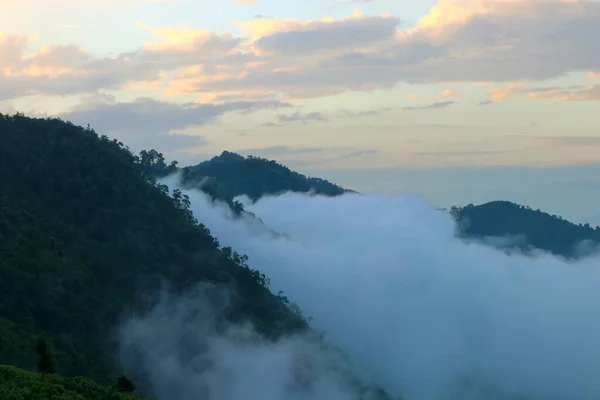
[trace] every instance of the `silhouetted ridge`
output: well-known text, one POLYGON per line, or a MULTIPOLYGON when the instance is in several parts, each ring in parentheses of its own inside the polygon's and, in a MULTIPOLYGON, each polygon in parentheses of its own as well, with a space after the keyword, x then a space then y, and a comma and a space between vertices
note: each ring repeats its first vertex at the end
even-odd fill
POLYGON ((508 201, 494 201, 476 206, 470 204, 464 207, 453 207, 450 212, 460 222, 461 230, 460 234, 466 237, 480 238, 491 236, 512 236, 523 235, 527 238, 525 249, 532 247, 552 252, 557 255, 568 257, 578 257, 578 246, 583 242, 588 241, 592 244, 600 244, 600 227, 593 228, 588 224, 575 224, 564 219, 560 216, 550 214, 508 201))
POLYGON ((337 196, 351 191, 343 188, 324 179, 308 177, 272 160, 252 156, 244 157, 235 153, 225 151, 220 155, 196 165, 184 168, 184 180, 205 178, 205 182, 212 183, 216 191, 224 197, 232 199, 241 195, 247 195, 251 200, 256 200, 265 195, 274 195, 289 191, 302 193, 311 192, 321 195, 332 196, 337 196))

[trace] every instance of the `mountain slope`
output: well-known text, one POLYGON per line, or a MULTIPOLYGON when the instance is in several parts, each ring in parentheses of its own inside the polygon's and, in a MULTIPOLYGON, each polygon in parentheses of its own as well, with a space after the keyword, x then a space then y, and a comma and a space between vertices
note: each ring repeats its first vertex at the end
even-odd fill
POLYGON ((40 374, 28 372, 14 367, 0 365, 0 391, 2 400, 110 400, 134 400, 142 398, 130 393, 122 393, 118 391, 113 387, 100 386, 89 380, 84 378, 64 378, 57 375, 46 375, 42 381, 40 374))
POLYGON ((220 155, 197 165, 184 168, 183 174, 184 180, 189 181, 193 180, 201 182, 205 185, 212 185, 214 190, 225 198, 232 199, 240 195, 247 195, 250 199, 255 200, 266 195, 273 195, 288 191, 297 192, 310 192, 330 196, 337 196, 350 191, 323 179, 307 177, 288 168, 274 161, 251 156, 245 158, 235 153, 225 151, 220 155))
POLYGON ((59 119, 38 119, 0 114, 0 291, 0 332, 5 341, 0 361, 31 369, 35 364, 31 351, 39 334, 49 337, 54 346, 58 372, 89 376, 103 383, 113 382, 118 370, 114 327, 122 317, 149 304, 134 301, 142 295, 155 292, 167 281, 176 291, 182 291, 200 282, 222 283, 232 289, 233 301, 226 314, 231 321, 251 320, 260 333, 272 337, 307 328, 306 322, 268 290, 266 276, 247 267, 245 260, 229 249, 222 250, 207 228, 193 220, 187 199, 177 192, 170 198, 163 187, 152 184, 136 165, 137 159, 120 143, 59 119))
POLYGON ((517 245, 525 250, 533 247, 566 257, 577 257, 582 249, 580 245, 586 241, 594 246, 600 243, 600 227, 593 228, 586 224, 577 225, 558 216, 506 201, 495 201, 476 206, 471 204, 465 207, 453 207, 450 212, 460 223, 461 228, 460 235, 465 237, 474 238, 515 236, 524 235, 524 243, 517 245))

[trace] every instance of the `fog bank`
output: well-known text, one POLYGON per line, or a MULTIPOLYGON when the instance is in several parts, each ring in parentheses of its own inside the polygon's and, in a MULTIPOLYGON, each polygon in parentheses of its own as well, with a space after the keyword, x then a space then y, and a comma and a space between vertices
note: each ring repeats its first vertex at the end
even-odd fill
MULTIPOLYGON (((328 338, 345 351, 379 383, 394 394, 402 394, 406 400, 485 399, 562 399, 583 400, 600 398, 600 258, 591 257, 573 264, 545 253, 530 257, 505 252, 482 244, 464 242, 454 237, 454 223, 448 215, 431 207, 415 196, 351 195, 329 198, 290 194, 263 199, 246 208, 260 217, 269 228, 285 235, 276 237, 255 223, 234 220, 226 207, 212 205, 201 192, 183 190, 190 198, 194 213, 224 245, 249 256, 249 264, 271 278, 273 291, 282 290, 312 318, 312 327, 326 332, 328 338)), ((172 189, 176 187, 175 177, 163 181, 172 189)))

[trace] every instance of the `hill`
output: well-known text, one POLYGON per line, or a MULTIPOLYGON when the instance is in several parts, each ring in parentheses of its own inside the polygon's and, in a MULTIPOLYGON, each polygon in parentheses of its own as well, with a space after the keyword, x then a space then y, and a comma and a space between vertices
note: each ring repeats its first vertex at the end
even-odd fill
POLYGON ((586 253, 586 245, 593 246, 600 244, 600 227, 593 228, 588 224, 575 224, 566 220, 559 216, 550 214, 521 205, 506 201, 495 201, 476 206, 470 204, 464 207, 453 207, 450 211, 461 227, 459 234, 466 238, 505 237, 518 237, 514 246, 526 251, 535 248, 548 251, 554 254, 571 258, 575 258, 586 253), (520 235, 522 240, 517 240, 520 235))
MULTIPOLYGON (((167 187, 156 182, 156 178, 177 171, 176 163, 166 164, 159 152, 143 152, 137 157, 122 143, 60 119, 28 118, 22 114, 0 115, 0 299, 0 364, 9 364, 31 370, 37 365, 33 349, 39 336, 47 337, 57 372, 66 377, 87 376, 102 384, 111 384, 122 371, 117 355, 116 328, 123 319, 149 311, 160 299, 161 290, 167 285, 172 293, 185 293, 204 282, 227 289, 230 300, 216 321, 233 323, 250 322, 259 335, 269 340, 300 332, 309 332, 310 328, 300 309, 281 292, 276 295, 269 291, 269 278, 247 265, 248 259, 228 247, 222 247, 206 227, 192 216, 188 197, 176 189, 170 195, 167 187)), ((363 384, 359 376, 344 376, 370 398, 388 398, 382 390, 363 384)), ((26 394, 30 375, 13 375, 10 391, 26 394)), ((136 381, 141 393, 150 393, 149 377, 137 371, 136 381)), ((77 382, 68 378, 51 389, 52 393, 61 393, 59 386, 77 382)))
POLYGON ((170 197, 165 187, 158 185, 142 170, 139 157, 135 156, 121 143, 59 119, 36 119, 18 115, 0 115, 0 294, 0 334, 4 344, 0 362, 30 369, 36 365, 31 351, 38 336, 43 335, 49 338, 54 348, 56 368, 61 374, 89 376, 101 383, 112 383, 119 372, 114 328, 120 319, 135 311, 142 311, 152 304, 137 300, 158 290, 167 281, 175 291, 183 291, 201 282, 221 284, 231 288, 233 300, 226 313, 230 321, 250 320, 261 334, 271 337, 306 329, 308 324, 280 298, 269 291, 267 277, 247 266, 246 259, 228 248, 222 248, 206 227, 194 219, 189 209, 189 201, 176 190, 170 197))
MULTIPOLYGON (((593 228, 588 224, 574 224, 558 216, 506 201, 495 201, 477 206, 452 207, 450 213, 460 224, 459 235, 466 239, 503 238, 503 246, 529 251, 535 248, 565 257, 576 258, 587 253, 600 243, 600 227, 593 228)), ((289 191, 296 192, 309 192, 331 196, 338 196, 350 191, 326 180, 315 178, 308 178, 274 161, 250 156, 245 158, 237 154, 225 151, 219 156, 194 166, 183 168, 183 181, 208 193, 216 200, 227 202, 236 215, 246 213, 242 205, 233 200, 236 196, 247 195, 254 201, 263 196, 289 191)), ((168 165, 163 161, 157 175, 164 175, 175 171, 176 162, 168 165)))
POLYGON ((0 365, 0 391, 2 400, 116 400, 142 400, 142 398, 130 393, 121 393, 114 387, 101 386, 88 379, 82 378, 64 378, 56 374, 46 375, 42 380, 40 374, 29 372, 13 367, 0 365))
POLYGON ((225 151, 220 155, 197 165, 184 168, 183 173, 184 181, 192 181, 201 182, 203 186, 210 186, 215 193, 223 198, 232 199, 241 195, 247 195, 250 199, 255 200, 266 195, 274 195, 289 191, 302 193, 309 192, 330 196, 337 196, 351 191, 323 179, 309 177, 294 171, 275 161, 253 156, 244 157, 238 154, 225 151))

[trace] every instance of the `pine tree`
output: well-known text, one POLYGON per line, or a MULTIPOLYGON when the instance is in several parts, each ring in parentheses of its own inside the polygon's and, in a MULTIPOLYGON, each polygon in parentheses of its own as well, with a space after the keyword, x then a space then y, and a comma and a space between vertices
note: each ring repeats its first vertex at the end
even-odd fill
POLYGON ((134 392, 136 388, 136 385, 129 379, 126 376, 122 375, 118 378, 117 383, 117 385, 116 385, 119 391, 124 392, 134 392))
POLYGON ((37 363, 38 370, 42 375, 42 380, 45 374, 51 374, 55 372, 53 361, 49 352, 47 343, 44 338, 40 337, 37 342, 36 347, 36 352, 38 356, 38 365, 37 363))

